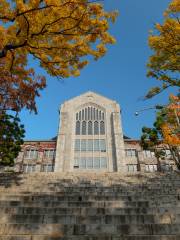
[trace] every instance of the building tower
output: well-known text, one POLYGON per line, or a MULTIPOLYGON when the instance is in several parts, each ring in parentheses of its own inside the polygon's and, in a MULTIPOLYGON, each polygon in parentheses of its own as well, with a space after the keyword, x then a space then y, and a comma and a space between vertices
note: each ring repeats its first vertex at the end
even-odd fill
POLYGON ((61 105, 60 112, 59 130, 58 133, 56 151, 55 168, 55 172, 91 171, 100 172, 125 172, 125 155, 123 135, 120 117, 120 107, 116 102, 93 92, 87 92, 68 101, 61 105))

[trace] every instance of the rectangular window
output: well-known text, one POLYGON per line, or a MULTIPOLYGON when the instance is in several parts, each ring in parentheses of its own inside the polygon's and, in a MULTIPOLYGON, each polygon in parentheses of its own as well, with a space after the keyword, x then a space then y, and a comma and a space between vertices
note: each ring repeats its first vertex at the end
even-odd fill
POLYGON ((154 151, 146 150, 144 150, 143 153, 144 157, 147 158, 151 158, 155 156, 155 155, 154 151))
POLYGON ((75 142, 75 151, 80 151, 80 139, 76 139, 75 142))
POLYGON ((126 156, 129 157, 136 157, 136 149, 125 149, 126 156))
POLYGON ((53 164, 43 164, 41 168, 41 171, 44 172, 53 172, 54 171, 54 167, 53 164))
POLYGON ((146 164, 145 167, 146 172, 152 172, 157 171, 157 165, 151 164, 146 164))
POLYGON ((137 172, 137 165, 135 164, 130 164, 126 166, 128 167, 127 168, 128 172, 137 172))
POLYGON ((35 172, 36 166, 33 164, 24 164, 23 166, 23 170, 26 174, 27 173, 35 172))
POLYGON ((45 149, 44 154, 44 156, 45 158, 54 159, 55 155, 55 150, 53 149, 45 149))
POLYGON ((34 149, 29 149, 25 151, 25 153, 24 157, 27 159, 37 159, 38 155, 38 150, 34 149))
POLYGON ((100 142, 100 148, 101 152, 106 152, 106 143, 104 139, 101 139, 100 142))

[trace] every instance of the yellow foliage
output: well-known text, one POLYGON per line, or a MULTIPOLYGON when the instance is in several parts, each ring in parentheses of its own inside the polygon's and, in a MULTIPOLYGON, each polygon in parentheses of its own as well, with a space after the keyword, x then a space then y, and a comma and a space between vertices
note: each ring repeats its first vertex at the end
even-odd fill
POLYGON ((156 33, 152 32, 149 37, 149 46, 154 51, 153 55, 149 58, 148 67, 148 71, 147 76, 155 78, 163 83, 159 90, 149 95, 150 97, 155 95, 170 86, 176 87, 180 87, 180 53, 179 55, 180 49, 180 0, 173 0, 170 4, 165 14, 165 18, 163 24, 158 23, 155 25, 156 33))
POLYGON ((179 135, 174 134, 174 132, 176 129, 171 127, 166 123, 167 124, 163 124, 162 129, 163 136, 164 140, 163 139, 164 143, 174 146, 180 146, 180 135, 178 134, 179 135))
MULTIPOLYGON (((51 75, 62 78, 72 76, 79 76, 80 70, 89 63, 85 58, 88 54, 97 59, 101 57, 106 53, 106 45, 115 43, 115 39, 108 33, 109 25, 109 21, 114 22, 118 12, 107 12, 103 9, 103 5, 94 1, 82 0, 31 0, 27 1, 21 0, 13 0, 13 5, 7 0, 0 0, 0 64, 4 70, 9 71, 9 76, 13 73, 23 81, 22 76, 24 76, 28 53, 39 60, 41 66, 51 75)), ((27 76, 28 81, 33 81, 32 73, 27 76)), ((21 86, 20 81, 18 86, 21 86)))

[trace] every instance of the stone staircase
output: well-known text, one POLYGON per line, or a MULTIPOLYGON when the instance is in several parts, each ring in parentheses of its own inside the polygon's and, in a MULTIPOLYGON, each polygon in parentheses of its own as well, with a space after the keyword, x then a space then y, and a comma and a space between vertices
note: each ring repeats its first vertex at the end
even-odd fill
POLYGON ((93 173, 44 173, 20 174, 0 174, 0 240, 145 240, 180 240, 180 174, 175 173, 144 173, 124 175, 116 173, 104 173, 99 174, 93 173))

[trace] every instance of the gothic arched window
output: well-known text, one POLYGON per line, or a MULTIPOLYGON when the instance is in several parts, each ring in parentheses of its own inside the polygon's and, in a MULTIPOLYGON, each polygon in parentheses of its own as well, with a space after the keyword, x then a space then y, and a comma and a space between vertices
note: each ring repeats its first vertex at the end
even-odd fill
POLYGON ((76 135, 80 135, 80 121, 76 121, 76 135))

